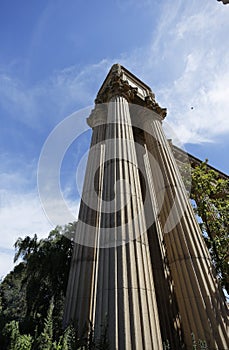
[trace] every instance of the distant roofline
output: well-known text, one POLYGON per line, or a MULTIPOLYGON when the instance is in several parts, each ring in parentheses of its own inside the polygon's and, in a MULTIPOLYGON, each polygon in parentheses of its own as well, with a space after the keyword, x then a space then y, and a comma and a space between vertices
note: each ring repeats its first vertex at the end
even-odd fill
MULTIPOLYGON (((179 153, 185 155, 187 155, 191 162, 198 164, 198 165, 204 162, 205 161, 201 160, 198 158, 187 152, 186 152, 178 147, 172 144, 173 151, 178 154, 179 153)), ((212 170, 213 170, 217 173, 218 173, 220 177, 225 179, 229 179, 229 175, 219 170, 211 165, 207 163, 207 167, 212 170)), ((175 159, 180 159, 175 155, 175 159)))

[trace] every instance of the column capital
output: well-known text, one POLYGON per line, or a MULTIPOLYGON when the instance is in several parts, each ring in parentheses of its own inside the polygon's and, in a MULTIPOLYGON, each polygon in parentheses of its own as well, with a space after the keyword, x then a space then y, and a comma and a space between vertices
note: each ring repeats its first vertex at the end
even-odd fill
POLYGON ((155 96, 150 87, 149 87, 144 83, 125 68, 119 64, 114 64, 112 67, 100 89, 97 95, 95 102, 97 104, 102 103, 106 103, 110 101, 112 97, 119 96, 123 96, 130 103, 139 105, 153 111, 159 115, 161 119, 164 119, 166 115, 166 109, 159 106, 155 99, 155 96))
POLYGON ((106 123, 107 119, 107 106, 108 105, 100 103, 102 104, 97 104, 95 107, 91 112, 91 113, 87 119, 87 124, 92 128, 106 123))
POLYGON ((165 108, 160 107, 158 103, 157 103, 155 99, 155 95, 154 94, 150 92, 145 98, 145 107, 153 111, 157 114, 163 119, 166 117, 167 113, 167 109, 165 108))
POLYGON ((123 80, 121 75, 119 71, 118 70, 114 72, 113 71, 112 78, 106 86, 104 90, 98 93, 98 94, 95 101, 96 104, 102 103, 106 103, 110 101, 112 97, 118 96, 122 96, 127 99, 128 102, 133 102, 134 98, 137 93, 137 88, 130 85, 127 80, 123 80))

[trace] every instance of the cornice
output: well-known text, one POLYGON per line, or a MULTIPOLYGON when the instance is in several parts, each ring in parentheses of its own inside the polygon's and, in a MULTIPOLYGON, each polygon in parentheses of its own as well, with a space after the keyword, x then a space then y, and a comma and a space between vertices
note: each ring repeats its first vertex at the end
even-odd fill
POLYGON ((95 101, 96 104, 101 103, 106 103, 110 101, 112 97, 118 96, 122 96, 126 98, 128 102, 132 102, 134 99, 134 95, 137 94, 137 88, 130 86, 130 85, 127 80, 124 80, 122 74, 121 66, 117 64, 113 66, 108 79, 103 87, 98 93, 97 97, 95 101))
POLYGON ((122 96, 126 98, 129 103, 138 104, 149 109, 153 111, 159 115, 161 119, 165 118, 167 112, 165 108, 161 108, 155 99, 155 96, 151 89, 145 84, 126 69, 119 64, 114 64, 112 67, 100 89, 97 95, 95 102, 96 104, 105 103, 109 102, 112 97, 118 96, 122 96))

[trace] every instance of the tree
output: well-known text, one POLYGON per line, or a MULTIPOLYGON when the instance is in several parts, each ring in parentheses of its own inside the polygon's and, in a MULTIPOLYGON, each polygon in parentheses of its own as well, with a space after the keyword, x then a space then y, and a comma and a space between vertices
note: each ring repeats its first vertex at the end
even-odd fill
POLYGON ((54 302, 52 298, 48 311, 47 316, 44 322, 44 329, 40 335, 37 340, 39 350, 50 350, 52 349, 53 339, 53 320, 52 315, 53 317, 54 302))
POLYGON ((46 313, 52 298, 54 298, 55 302, 53 313, 53 320, 55 330, 61 329, 62 323, 62 315, 70 265, 73 242, 68 237, 72 237, 75 230, 75 224, 69 224, 63 228, 59 227, 49 233, 48 239, 42 239, 38 242, 36 235, 32 238, 28 237, 22 240, 18 239, 15 245, 17 251, 15 257, 15 261, 21 256, 26 265, 26 270, 25 277, 21 284, 26 284, 26 311, 27 331, 33 331, 29 328, 29 324, 34 330, 36 326, 40 332, 46 313))
POLYGON ((52 316, 54 339, 59 339, 60 334, 62 334, 62 324, 64 301, 67 286, 73 243, 72 238, 75 232, 75 223, 64 226, 64 228, 58 227, 49 234, 48 238, 39 240, 35 234, 32 238, 28 236, 23 239, 19 238, 15 244, 16 251, 15 262, 21 257, 22 261, 8 274, 0 285, 1 310, 0 315, 0 349, 4 348, 7 339, 4 339, 2 331, 5 325, 13 320, 19 322, 22 333, 35 335, 35 329, 38 334, 42 332, 44 323, 50 303, 53 297, 54 303, 52 316))
POLYGON ((206 161, 193 169, 192 170, 192 180, 191 197, 195 202, 194 209, 197 215, 201 218, 200 227, 211 255, 213 263, 222 286, 229 294, 229 180, 221 178, 217 172, 209 168, 206 161))
POLYGON ((48 311, 47 316, 44 321, 43 329, 39 336, 37 333, 33 338, 31 335, 21 334, 19 328, 19 322, 14 320, 6 324, 3 330, 3 333, 8 340, 8 341, 4 349, 11 350, 73 350, 77 349, 75 342, 75 333, 72 327, 70 326, 65 330, 58 340, 53 340, 53 314, 54 302, 52 298, 48 311))
POLYGON ((24 285, 22 285, 22 281, 25 276, 25 264, 22 262, 14 268, 14 270, 9 273, 5 278, 0 285, 0 297, 1 301, 0 320, 0 343, 3 347, 4 342, 3 329, 5 325, 9 323, 13 320, 22 324, 26 314, 26 299, 25 297, 26 293, 26 289, 24 285))
POLYGON ((9 341, 9 343, 7 347, 8 350, 31 350, 32 348, 33 340, 31 336, 29 335, 21 335, 19 329, 19 325, 18 321, 13 320, 4 327, 3 333, 8 337, 9 341))

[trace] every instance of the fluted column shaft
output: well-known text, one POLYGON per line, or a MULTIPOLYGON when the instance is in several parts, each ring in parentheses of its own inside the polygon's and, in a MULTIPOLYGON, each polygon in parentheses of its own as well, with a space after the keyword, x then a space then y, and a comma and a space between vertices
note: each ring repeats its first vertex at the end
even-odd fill
POLYGON ((152 266, 157 302, 159 312, 160 326, 163 342, 170 344, 171 349, 185 349, 180 322, 180 317, 175 295, 174 294, 174 287, 170 271, 168 267, 165 247, 161 224, 157 215, 159 209, 155 193, 155 190, 152 178, 152 174, 148 152, 145 145, 146 152, 143 153, 142 158, 143 162, 141 169, 145 169, 144 176, 146 180, 146 187, 145 191, 148 191, 150 200, 145 203, 146 210, 145 213, 148 231, 148 236, 152 266))
POLYGON ((100 249, 99 253, 95 324, 95 335, 101 335, 101 324, 107 322, 109 343, 112 349, 162 349, 162 344, 150 257, 149 246, 146 232, 145 221, 135 147, 128 104, 127 100, 121 96, 116 96, 109 102, 107 124, 105 141, 107 162, 105 162, 103 187, 103 196, 102 213, 101 227, 107 227, 107 236, 101 236, 102 246, 106 246, 106 239, 111 248, 100 249))
POLYGON ((168 261, 174 283, 174 287, 180 313, 184 336, 188 349, 192 349, 192 344, 191 333, 194 332, 196 339, 201 339, 206 341, 209 349, 229 349, 228 336, 226 325, 227 321, 226 309, 211 268, 210 259, 206 246, 203 240, 201 232, 185 190, 181 177, 170 147, 165 136, 160 120, 151 118, 146 121, 149 133, 145 133, 146 144, 148 150, 156 160, 159 165, 160 173, 158 172, 156 167, 151 163, 151 167, 157 202, 162 204, 159 216, 166 248, 168 261))
POLYGON ((97 246, 98 234, 98 225, 101 216, 100 209, 102 186, 104 148, 105 127, 106 128, 104 115, 102 111, 97 111, 97 115, 92 114, 89 119, 92 119, 93 131, 90 150, 89 152, 80 208, 79 215, 79 220, 77 223, 76 235, 72 258, 65 303, 64 319, 63 322, 65 326, 73 320, 76 325, 80 336, 85 335, 89 327, 89 323, 94 322, 95 302, 95 279, 98 250, 97 246), (95 180, 95 173, 97 175, 95 180))

